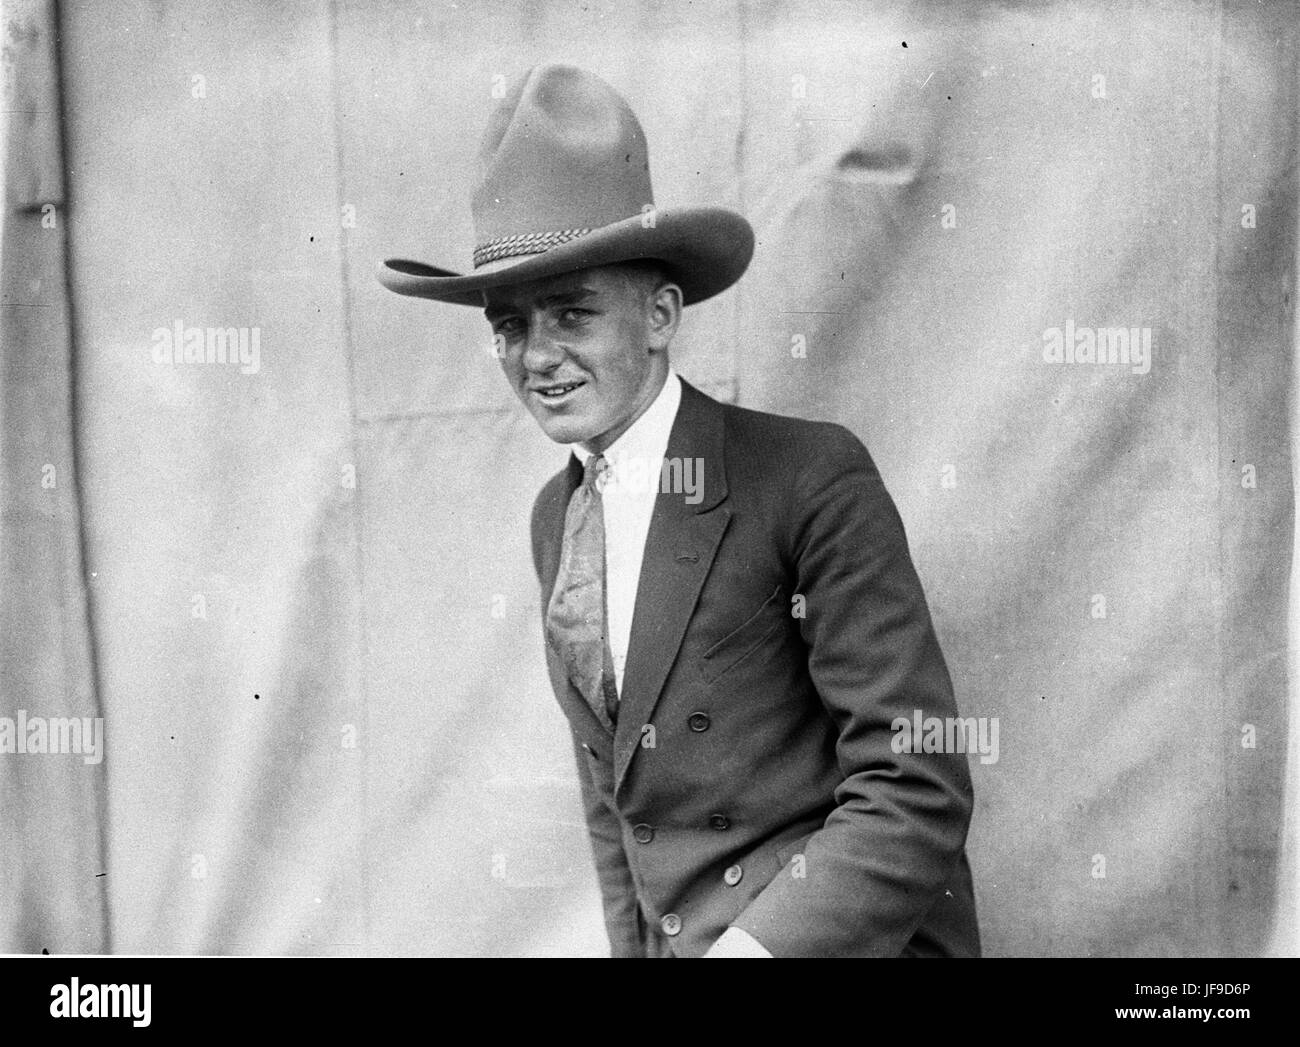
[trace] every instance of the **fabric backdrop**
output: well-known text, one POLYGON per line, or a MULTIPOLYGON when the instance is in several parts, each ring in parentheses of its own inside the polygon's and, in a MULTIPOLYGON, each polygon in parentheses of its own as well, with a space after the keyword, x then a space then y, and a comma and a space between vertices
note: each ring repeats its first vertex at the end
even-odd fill
POLYGON ((1043 955, 1253 954, 1267 949, 1274 915, 1287 741, 1286 614, 1293 531, 1289 419, 1295 232, 1296 26, 1290 3, 613 3, 212 3, 12 1, 5 6, 6 144, 4 226, 0 715, 104 716, 105 761, 0 753, 0 951, 524 955, 601 953, 605 943, 566 729, 547 684, 526 528, 533 494, 566 454, 543 437, 501 380, 481 314, 389 295, 372 278, 377 259, 396 255, 467 268, 474 155, 489 110, 512 79, 540 60, 583 64, 624 91, 646 126, 657 202, 727 204, 750 216, 760 240, 751 273, 727 295, 688 311, 673 359, 706 392, 750 406, 842 422, 864 439, 899 505, 966 715, 998 718, 999 760, 971 759, 978 802, 969 845, 987 953, 1043 955), (1150 366, 1049 360, 1052 333, 1086 329, 1146 330, 1150 366), (242 362, 163 362, 176 327, 244 331, 242 362))

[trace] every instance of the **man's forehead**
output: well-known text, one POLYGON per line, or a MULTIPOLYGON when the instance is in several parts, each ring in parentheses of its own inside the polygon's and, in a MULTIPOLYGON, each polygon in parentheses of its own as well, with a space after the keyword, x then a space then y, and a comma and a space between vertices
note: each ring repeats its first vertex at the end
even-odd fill
POLYGON ((490 308, 511 305, 518 305, 560 295, 595 295, 608 290, 613 286, 617 275, 611 271, 612 267, 599 267, 555 275, 528 282, 484 289, 483 294, 486 306, 490 308))

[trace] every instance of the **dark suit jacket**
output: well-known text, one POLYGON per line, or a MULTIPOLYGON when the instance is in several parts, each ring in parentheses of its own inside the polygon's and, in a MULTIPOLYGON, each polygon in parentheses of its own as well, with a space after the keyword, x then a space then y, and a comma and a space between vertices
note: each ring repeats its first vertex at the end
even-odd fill
MULTIPOLYGON (((658 493, 646 542, 616 729, 604 727, 547 648, 552 683, 571 728, 613 956, 702 955, 730 924, 744 929, 776 956, 978 955, 979 943, 971 879, 964 846, 973 801, 965 754, 895 753, 891 744, 894 717, 957 716, 952 687, 896 510, 864 446, 846 428, 723 405, 686 384, 665 458, 703 460, 703 497, 692 505, 682 493, 658 493)), ((532 546, 545 610, 557 573, 567 503, 583 472, 573 457, 540 492, 532 514, 532 546)))

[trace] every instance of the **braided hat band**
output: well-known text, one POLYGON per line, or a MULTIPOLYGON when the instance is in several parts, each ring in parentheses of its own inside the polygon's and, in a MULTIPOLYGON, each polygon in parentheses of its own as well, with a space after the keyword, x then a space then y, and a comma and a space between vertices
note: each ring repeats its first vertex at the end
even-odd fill
POLYGON ((540 254, 562 244, 581 237, 591 232, 592 228, 574 228, 562 230, 522 234, 493 239, 477 246, 473 252, 473 266, 477 268, 494 261, 519 256, 540 254))

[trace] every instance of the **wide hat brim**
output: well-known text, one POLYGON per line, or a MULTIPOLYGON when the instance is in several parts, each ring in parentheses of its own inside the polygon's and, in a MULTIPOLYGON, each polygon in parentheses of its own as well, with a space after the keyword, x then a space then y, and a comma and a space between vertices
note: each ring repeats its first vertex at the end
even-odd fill
POLYGON ((637 215, 599 228, 540 253, 492 263, 466 275, 417 261, 389 258, 378 265, 378 280, 395 293, 455 304, 484 307, 483 290, 512 285, 588 268, 638 260, 660 260, 682 291, 685 306, 701 302, 725 290, 741 278, 754 251, 754 233, 744 216, 720 207, 683 207, 658 209, 651 214, 637 215))

